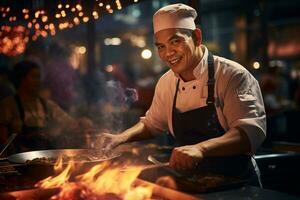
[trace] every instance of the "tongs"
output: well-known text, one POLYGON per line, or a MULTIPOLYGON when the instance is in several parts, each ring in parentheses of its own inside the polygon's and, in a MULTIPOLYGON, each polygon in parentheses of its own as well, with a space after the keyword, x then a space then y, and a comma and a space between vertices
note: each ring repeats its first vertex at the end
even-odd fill
POLYGON ((159 161, 151 155, 148 155, 147 160, 153 163, 154 164, 156 164, 153 166, 165 167, 164 169, 173 175, 177 178, 182 178, 183 176, 184 175, 180 173, 169 167, 169 162, 167 162, 163 163, 159 161))

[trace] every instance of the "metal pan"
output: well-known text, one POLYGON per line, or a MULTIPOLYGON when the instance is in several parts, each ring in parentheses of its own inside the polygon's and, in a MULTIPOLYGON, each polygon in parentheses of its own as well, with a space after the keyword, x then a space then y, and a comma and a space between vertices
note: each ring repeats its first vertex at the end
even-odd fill
MULTIPOLYGON (((56 160, 63 155, 71 157, 78 155, 94 155, 96 150, 88 149, 56 149, 54 150, 46 150, 32 151, 14 154, 8 157, 9 162, 13 163, 12 166, 19 172, 24 175, 28 175, 33 179, 40 180, 47 177, 52 175, 55 173, 54 166, 55 162, 47 163, 28 163, 27 164, 28 160, 32 160, 38 158, 51 158, 51 160, 56 160)), ((118 158, 122 154, 116 154, 110 153, 108 157, 107 155, 101 158, 101 156, 97 157, 89 161, 73 161, 77 165, 76 170, 72 173, 77 174, 84 170, 89 169, 96 164, 105 161, 109 161, 118 158)), ((67 165, 67 162, 64 162, 64 165, 67 165)))
POLYGON ((25 164, 29 161, 38 158, 58 159, 61 156, 67 156, 72 157, 80 155, 89 156, 90 160, 91 161, 81 161, 84 162, 99 162, 116 158, 120 156, 120 154, 108 153, 100 155, 96 155, 95 150, 91 149, 55 149, 53 150, 46 150, 32 151, 14 154, 9 156, 7 159, 12 163, 25 164))

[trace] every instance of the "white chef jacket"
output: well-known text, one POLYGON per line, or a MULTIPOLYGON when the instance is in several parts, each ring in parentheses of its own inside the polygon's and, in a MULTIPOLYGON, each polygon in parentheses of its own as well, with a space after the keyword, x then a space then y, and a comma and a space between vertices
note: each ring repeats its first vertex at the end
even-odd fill
MULTIPOLYGON (((215 87, 214 92, 216 111, 221 125, 226 132, 232 128, 238 127, 243 129, 247 135, 251 144, 251 153, 254 154, 256 150, 262 143, 266 136, 266 117, 263 100, 258 82, 250 73, 246 68, 235 62, 219 56, 214 56, 215 78, 215 87)), ((174 135, 172 123, 172 109, 177 80, 181 77, 169 70, 160 78, 156 86, 154 96, 150 107, 145 116, 140 119, 150 131, 154 134, 162 133, 168 130, 174 135)), ((184 112, 205 106, 208 93, 207 80, 208 82, 208 51, 206 47, 202 45, 201 47, 204 52, 203 58, 195 68, 193 72, 196 79, 185 83, 181 78, 179 85, 177 97, 176 107, 180 112, 184 112)))

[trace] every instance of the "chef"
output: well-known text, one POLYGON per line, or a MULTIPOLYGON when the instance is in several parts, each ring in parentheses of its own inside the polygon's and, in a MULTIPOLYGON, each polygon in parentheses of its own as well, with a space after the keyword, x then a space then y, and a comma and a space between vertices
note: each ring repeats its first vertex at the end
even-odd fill
POLYGON ((246 177, 255 185, 259 185, 258 172, 255 167, 255 162, 252 157, 266 137, 266 116, 261 92, 257 80, 241 65, 231 60, 214 55, 202 43, 202 36, 201 29, 196 27, 194 21, 197 15, 196 11, 191 7, 180 3, 166 6, 159 9, 153 16, 153 24, 156 48, 161 59, 170 69, 158 81, 151 106, 145 115, 136 125, 119 134, 113 134, 103 133, 98 142, 99 147, 110 148, 126 142, 149 138, 156 134, 165 133, 167 129, 176 140, 177 147, 173 149, 170 159, 170 167, 180 170, 189 170, 208 162, 207 168, 214 172, 232 176, 236 175, 246 177))

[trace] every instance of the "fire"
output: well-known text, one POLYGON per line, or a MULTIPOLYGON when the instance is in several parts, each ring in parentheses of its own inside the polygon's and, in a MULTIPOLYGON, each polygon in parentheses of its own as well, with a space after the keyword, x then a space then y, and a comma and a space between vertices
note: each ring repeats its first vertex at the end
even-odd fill
MULTIPOLYGON (((65 169, 57 176, 51 176, 41 181, 36 184, 37 187, 46 188, 62 187, 63 186, 68 182, 71 175, 71 172, 74 167, 74 161, 71 160, 65 169)), ((62 158, 59 158, 54 167, 55 171, 59 171, 63 169, 63 165, 62 158)))
MULTIPOLYGON (((37 183, 35 186, 46 189, 58 187, 61 189, 59 194, 55 195, 50 199, 56 200, 79 199, 86 199, 90 200, 103 199, 142 200, 151 199, 153 186, 137 184, 136 180, 142 169, 142 166, 126 165, 126 168, 120 166, 120 164, 114 164, 110 162, 103 162, 100 164, 96 165, 83 174, 77 175, 74 179, 70 178, 73 170, 74 170, 74 162, 71 161, 63 171, 56 176, 51 176, 37 183)), ((61 169, 62 161, 58 161, 56 165, 56 169, 61 169)))

